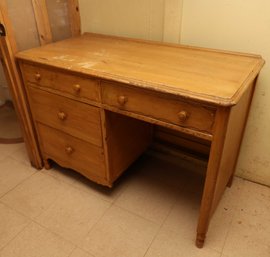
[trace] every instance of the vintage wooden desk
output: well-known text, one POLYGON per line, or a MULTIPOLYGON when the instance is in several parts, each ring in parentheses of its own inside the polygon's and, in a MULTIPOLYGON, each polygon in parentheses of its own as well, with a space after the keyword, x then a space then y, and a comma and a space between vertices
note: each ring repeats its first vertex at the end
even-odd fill
POLYGON ((264 63, 260 56, 149 42, 87 33, 82 36, 19 53, 18 58, 33 119, 45 167, 50 169, 49 158, 63 166, 74 169, 95 182, 112 187, 113 183, 121 174, 149 145, 152 139, 152 124, 163 126, 211 142, 211 146, 197 230, 196 246, 203 246, 210 219, 227 185, 231 183, 248 114, 258 74, 264 63))

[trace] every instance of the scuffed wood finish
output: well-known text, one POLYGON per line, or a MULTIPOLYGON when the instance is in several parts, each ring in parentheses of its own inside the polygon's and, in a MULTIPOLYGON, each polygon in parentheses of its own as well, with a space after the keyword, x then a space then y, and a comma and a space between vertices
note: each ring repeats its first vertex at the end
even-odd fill
POLYGON ((7 10, 6 1, 0 1, 0 22, 5 26, 6 32, 6 37, 0 37, 0 53, 1 59, 6 77, 13 100, 14 105, 19 121, 21 125, 23 136, 25 143, 27 151, 31 164, 38 169, 42 168, 42 162, 36 139, 36 135, 33 127, 32 118, 29 112, 28 104, 25 98, 25 93, 15 60, 15 55, 17 51, 17 46, 15 41, 15 37, 13 33, 13 29, 9 19, 7 10))
POLYGON ((43 45, 47 44, 52 42, 52 35, 48 13, 47 9, 46 0, 32 0, 32 3, 36 21, 38 31, 39 35, 40 44, 43 45))
POLYGON ((224 147, 221 160, 219 173, 217 178, 216 185, 215 193, 213 199, 212 212, 213 213, 219 201, 226 186, 230 183, 234 173, 237 161, 238 153, 239 153, 242 140, 247 119, 252 99, 253 94, 255 87, 255 81, 250 84, 250 85, 245 93, 237 105, 232 108, 231 107, 231 111, 228 123, 226 134, 224 147))
POLYGON ((214 212, 227 185, 232 183, 233 175, 234 174, 238 156, 248 115, 255 86, 255 80, 249 86, 237 105, 229 109, 224 109, 219 111, 217 117, 215 130, 216 132, 212 144, 206 179, 199 220, 197 233, 197 240, 196 242, 198 247, 202 247, 205 238, 208 225, 210 218, 214 212), (211 166, 216 164, 216 167, 211 166))
POLYGON ((118 108, 129 112, 136 113, 168 123, 171 123, 186 128, 211 134, 214 119, 215 109, 205 106, 198 105, 197 103, 190 103, 184 102, 178 99, 172 99, 168 100, 168 96, 159 94, 154 94, 150 91, 142 90, 137 90, 133 88, 113 83, 101 82, 102 92, 102 100, 104 104, 118 108))
POLYGON ((88 178, 104 185, 108 185, 106 178, 106 168, 104 162, 104 152, 102 148, 93 145, 57 130, 37 123, 38 132, 41 146, 43 152, 44 160, 51 159, 57 162, 64 167, 71 168, 78 171, 88 178))
POLYGON ((35 120, 46 125, 53 127, 88 142, 98 146, 102 148, 101 122, 99 110, 97 107, 91 106, 87 104, 83 104, 73 100, 68 99, 64 97, 49 93, 44 91, 29 87, 28 91, 29 93, 29 99, 35 120))
POLYGON ((105 111, 104 119, 105 125, 105 143, 107 147, 108 162, 111 179, 113 181, 120 176, 120 174, 128 168, 131 163, 145 151, 150 144, 152 140, 152 128, 151 124, 111 112, 105 111))
POLYGON ((54 67, 66 68, 81 73, 133 85, 134 87, 145 88, 152 90, 179 96, 197 101, 201 101, 218 105, 228 106, 235 105, 241 97, 249 83, 253 81, 265 61, 259 56, 255 55, 248 55, 197 48, 168 44, 155 43, 141 40, 134 40, 117 37, 86 33, 82 37, 78 37, 20 53, 18 57, 22 59, 30 60, 42 64, 48 64, 54 67))
POLYGON ((73 37, 81 35, 81 24, 79 8, 79 1, 77 0, 69 0, 67 1, 68 5, 68 10, 70 26, 71 34, 73 37))
POLYGON ((22 64, 23 75, 25 80, 29 83, 36 85, 44 89, 48 90, 52 89, 56 93, 61 94, 65 93, 69 96, 72 96, 74 99, 81 100, 83 99, 98 102, 100 102, 100 95, 99 84, 97 80, 78 76, 65 72, 51 69, 43 67, 26 64, 22 64))
MULTIPOLYGON (((257 76, 264 62, 261 56, 157 43, 91 34, 86 34, 80 37, 20 53, 18 56, 24 76, 24 80, 31 105, 40 142, 42 155, 46 166, 50 167, 48 160, 51 159, 66 167, 73 168, 92 180, 111 187, 116 178, 151 144, 153 124, 164 127, 156 130, 156 137, 161 141, 176 143, 189 151, 190 157, 185 160, 194 160, 194 153, 201 153, 201 162, 208 160, 207 170, 198 223, 196 245, 201 248, 204 243, 210 220, 226 187, 232 180, 257 76), (73 89, 79 89, 80 95, 74 95, 73 89)), ((167 153, 178 154, 167 149, 162 149, 167 153)), ((163 148, 156 144, 157 148, 163 148)))

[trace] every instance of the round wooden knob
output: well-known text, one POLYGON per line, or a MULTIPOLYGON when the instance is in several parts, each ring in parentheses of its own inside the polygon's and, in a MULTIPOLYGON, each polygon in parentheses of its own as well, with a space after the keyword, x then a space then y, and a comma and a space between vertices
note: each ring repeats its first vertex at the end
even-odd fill
POLYGON ((35 79, 36 81, 40 81, 41 77, 41 74, 37 72, 35 75, 35 79))
POLYGON ((188 113, 187 112, 183 110, 184 111, 180 111, 178 114, 178 117, 181 122, 182 122, 186 121, 188 117, 188 113))
POLYGON ((59 112, 58 114, 58 118, 61 120, 65 120, 67 117, 67 115, 63 112, 59 112))
POLYGON ((68 154, 70 154, 74 152, 74 150, 71 146, 67 146, 65 149, 65 152, 68 154))
POLYGON ((129 99, 125 96, 122 95, 118 97, 118 103, 123 106, 123 104, 124 106, 127 101, 129 99))
POLYGON ((78 94, 78 92, 79 94, 81 90, 81 86, 79 84, 75 84, 74 86, 73 84, 73 88, 74 92, 78 94))

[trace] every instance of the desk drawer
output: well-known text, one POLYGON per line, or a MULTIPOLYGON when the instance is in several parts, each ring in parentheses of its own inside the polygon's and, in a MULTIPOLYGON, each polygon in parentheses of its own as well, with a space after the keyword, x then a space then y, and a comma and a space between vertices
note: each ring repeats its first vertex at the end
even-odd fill
POLYGON ((71 168, 77 171, 90 178, 91 178, 91 175, 100 177, 105 178, 106 174, 105 169, 104 153, 102 148, 93 145, 86 142, 73 137, 58 130, 39 124, 37 126, 43 152, 46 156, 46 158, 50 158, 57 162, 61 165, 67 168, 71 168))
POLYGON ((79 102, 63 97, 38 89, 32 87, 28 87, 29 98, 33 114, 35 120, 54 128, 56 128, 75 137, 82 139, 98 146, 102 146, 101 123, 100 113, 99 108, 79 102))
POLYGON ((23 70, 24 78, 27 82, 33 83, 41 87, 53 89, 71 95, 79 100, 80 98, 84 98, 93 101, 100 102, 99 85, 98 80, 88 78, 84 78, 76 75, 67 74, 67 73, 56 70, 47 69, 39 66, 34 66, 27 64, 22 65, 23 70))
POLYGON ((123 86, 117 83, 101 82, 102 90, 102 99, 103 103, 117 108, 153 118, 166 122, 175 124, 184 127, 198 130, 199 131, 211 133, 213 124, 214 122, 215 110, 195 104, 188 103, 167 97, 163 95, 141 89, 131 88, 128 86, 123 86))

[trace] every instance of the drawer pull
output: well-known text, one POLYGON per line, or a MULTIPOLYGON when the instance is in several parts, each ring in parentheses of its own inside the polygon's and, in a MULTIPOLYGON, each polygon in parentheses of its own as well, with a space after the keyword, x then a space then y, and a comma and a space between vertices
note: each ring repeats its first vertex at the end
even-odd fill
POLYGON ((68 146, 65 148, 65 152, 68 154, 72 154, 74 151, 74 149, 70 146, 68 146))
POLYGON ((58 114, 58 118, 61 120, 65 120, 67 117, 67 115, 63 112, 59 112, 58 114))
POLYGON ((41 74, 37 72, 35 75, 35 79, 36 81, 40 81, 41 77, 41 74))
POLYGON ((73 89, 76 94, 79 94, 81 90, 81 86, 79 84, 75 84, 74 86, 73 84, 73 89))
POLYGON ((125 104, 128 100, 129 99, 125 96, 122 95, 118 97, 118 103, 123 106, 124 104, 125 106, 125 104))
POLYGON ((185 111, 181 111, 178 113, 178 117, 181 122, 185 122, 188 118, 188 113, 185 111))

